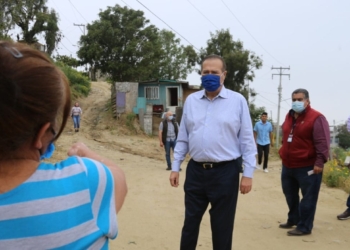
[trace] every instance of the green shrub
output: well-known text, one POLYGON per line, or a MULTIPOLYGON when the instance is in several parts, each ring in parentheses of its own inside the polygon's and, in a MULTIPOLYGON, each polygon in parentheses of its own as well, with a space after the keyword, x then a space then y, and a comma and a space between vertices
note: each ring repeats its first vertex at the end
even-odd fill
POLYGON ((350 192, 350 171, 348 167, 344 165, 344 161, 347 155, 349 155, 349 152, 347 152, 343 149, 339 148, 333 148, 332 151, 333 160, 330 161, 325 165, 323 173, 323 181, 327 186, 332 187, 337 187, 342 189, 346 191, 346 192, 350 192))
POLYGON ((136 114, 132 113, 128 113, 126 117, 126 125, 130 130, 135 131, 136 131, 136 128, 134 126, 134 121, 136 118, 136 114))
POLYGON ((61 62, 56 62, 56 64, 64 73, 67 77, 69 81, 71 89, 72 98, 75 99, 82 96, 87 97, 91 89, 91 83, 89 79, 80 72, 68 66, 61 62))

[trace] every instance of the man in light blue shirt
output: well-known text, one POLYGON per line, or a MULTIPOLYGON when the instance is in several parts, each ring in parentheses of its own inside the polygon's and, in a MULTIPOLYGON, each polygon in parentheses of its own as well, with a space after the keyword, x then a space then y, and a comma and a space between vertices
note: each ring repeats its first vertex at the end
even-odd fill
POLYGON ((266 112, 263 112, 261 116, 261 120, 256 123, 254 127, 254 137, 256 142, 258 154, 258 162, 259 166, 260 166, 262 162, 262 158, 264 155, 263 170, 265 173, 269 173, 267 168, 270 145, 273 147, 272 133, 273 131, 272 124, 268 121, 267 120, 268 117, 266 112))
POLYGON ((203 90, 194 93, 187 97, 183 110, 179 133, 175 149, 170 180, 170 184, 174 187, 179 186, 179 168, 188 152, 191 157, 186 170, 186 178, 184 186, 185 196, 185 222, 182 230, 181 245, 180 250, 192 250, 196 248, 201 220, 210 202, 211 206, 210 210, 213 245, 213 249, 228 250, 232 249, 232 237, 236 206, 239 189, 242 194, 249 193, 252 187, 252 179, 256 164, 256 149, 250 115, 246 99, 239 93, 226 89, 223 85, 227 73, 225 61, 219 56, 212 55, 203 59, 202 66, 202 84, 203 90), (239 182, 241 155, 243 159, 244 170, 241 182, 239 182))

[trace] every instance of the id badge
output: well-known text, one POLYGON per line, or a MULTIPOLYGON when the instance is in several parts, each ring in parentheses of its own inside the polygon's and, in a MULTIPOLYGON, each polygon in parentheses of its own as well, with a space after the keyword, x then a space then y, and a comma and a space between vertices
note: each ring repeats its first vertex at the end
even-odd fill
POLYGON ((292 140, 293 134, 289 134, 287 141, 288 142, 292 142, 292 140))

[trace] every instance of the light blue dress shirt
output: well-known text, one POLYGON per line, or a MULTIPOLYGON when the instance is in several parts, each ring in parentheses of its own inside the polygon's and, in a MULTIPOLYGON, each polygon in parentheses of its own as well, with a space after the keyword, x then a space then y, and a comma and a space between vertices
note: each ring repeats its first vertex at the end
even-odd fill
POLYGON ((261 120, 257 122, 254 127, 254 130, 257 134, 257 144, 264 146, 265 145, 270 144, 270 134, 273 130, 271 123, 267 121, 264 124, 261 120))
POLYGON ((178 172, 183 161, 187 153, 191 156, 193 160, 200 162, 216 162, 227 161, 236 159, 242 155, 243 159, 244 171, 243 176, 252 178, 256 165, 256 147, 253 134, 253 130, 249 111, 246 99, 241 94, 227 89, 223 86, 218 96, 211 100, 206 97, 204 89, 188 96, 184 105, 177 142, 174 152, 174 160, 172 166, 172 171, 178 172))

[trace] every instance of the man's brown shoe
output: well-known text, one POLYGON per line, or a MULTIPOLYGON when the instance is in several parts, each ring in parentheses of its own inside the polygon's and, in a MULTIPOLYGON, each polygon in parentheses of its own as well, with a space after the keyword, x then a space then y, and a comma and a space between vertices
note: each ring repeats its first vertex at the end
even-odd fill
POLYGON ((281 225, 280 223, 279 228, 288 229, 293 228, 291 227, 295 226, 295 224, 288 222, 282 224, 281 225))
POLYGON ((348 208, 346 211, 345 211, 341 214, 337 215, 338 220, 343 220, 350 219, 350 212, 348 208))
POLYGON ((287 235, 290 236, 299 236, 308 235, 312 233, 310 232, 303 232, 297 229, 293 229, 293 230, 287 232, 287 235))

